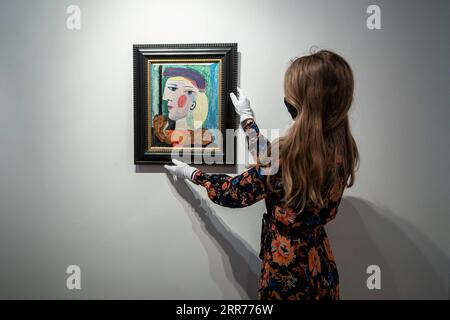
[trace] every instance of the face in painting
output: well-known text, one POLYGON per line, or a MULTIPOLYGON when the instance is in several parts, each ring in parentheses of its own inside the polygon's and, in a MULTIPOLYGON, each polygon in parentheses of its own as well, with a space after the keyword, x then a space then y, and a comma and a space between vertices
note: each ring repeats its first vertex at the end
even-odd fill
POLYGON ((165 85, 163 96, 163 100, 167 100, 168 104, 169 118, 170 119, 175 121, 180 119, 185 118, 189 110, 195 103, 198 91, 198 90, 192 82, 185 78, 181 77, 173 77, 168 79, 165 85))

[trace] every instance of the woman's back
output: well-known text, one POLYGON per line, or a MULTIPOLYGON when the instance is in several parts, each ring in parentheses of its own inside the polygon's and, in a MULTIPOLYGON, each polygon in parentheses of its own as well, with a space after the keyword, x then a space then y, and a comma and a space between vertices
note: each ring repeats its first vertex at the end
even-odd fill
POLYGON ((262 260, 262 275, 260 280, 258 294, 260 299, 339 299, 339 279, 335 261, 324 226, 336 216, 345 185, 344 179, 338 177, 342 159, 334 157, 330 153, 325 182, 321 189, 324 205, 320 206, 308 203, 302 209, 289 207, 283 203, 284 193, 282 186, 282 164, 278 173, 270 177, 270 184, 280 191, 271 193, 265 199, 267 211, 263 216, 260 251, 259 256, 262 260))

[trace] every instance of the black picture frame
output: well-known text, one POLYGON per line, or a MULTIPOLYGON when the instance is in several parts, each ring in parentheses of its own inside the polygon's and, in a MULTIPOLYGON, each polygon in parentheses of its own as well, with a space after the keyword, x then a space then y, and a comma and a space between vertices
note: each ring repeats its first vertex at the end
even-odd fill
MULTIPOLYGON (((134 164, 162 164, 171 163, 171 153, 149 148, 152 137, 148 135, 152 128, 149 128, 149 110, 150 105, 149 98, 150 94, 149 85, 150 61, 163 61, 173 59, 177 61, 188 60, 217 59, 221 63, 220 74, 220 93, 218 98, 220 107, 219 116, 220 131, 223 139, 220 150, 213 151, 212 155, 222 157, 223 161, 220 165, 234 165, 236 161, 236 149, 234 136, 232 145, 227 139, 226 129, 236 130, 237 126, 235 111, 229 96, 229 92, 236 92, 237 82, 237 43, 202 43, 197 44, 133 44, 134 91, 134 164), (227 154, 231 152, 232 156, 227 154)), ((198 163, 198 156, 203 150, 193 150, 189 151, 182 149, 181 154, 185 153, 190 159, 191 163, 198 163)), ((211 164, 202 160, 202 164, 211 164)))

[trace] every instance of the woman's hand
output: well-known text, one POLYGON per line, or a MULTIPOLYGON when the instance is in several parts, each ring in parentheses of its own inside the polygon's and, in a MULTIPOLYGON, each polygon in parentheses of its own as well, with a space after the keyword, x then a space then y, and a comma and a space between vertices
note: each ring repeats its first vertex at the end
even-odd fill
POLYGON ((238 94, 239 94, 237 98, 234 93, 230 93, 230 97, 235 108, 237 114, 239 115, 240 119, 240 123, 242 124, 245 120, 254 118, 254 113, 250 106, 250 102, 249 100, 244 94, 240 88, 237 88, 238 94))
POLYGON ((164 166, 169 172, 178 177, 181 178, 192 180, 192 179, 194 172, 198 170, 198 169, 176 159, 172 159, 172 162, 175 164, 170 166, 168 165, 164 165, 164 166))

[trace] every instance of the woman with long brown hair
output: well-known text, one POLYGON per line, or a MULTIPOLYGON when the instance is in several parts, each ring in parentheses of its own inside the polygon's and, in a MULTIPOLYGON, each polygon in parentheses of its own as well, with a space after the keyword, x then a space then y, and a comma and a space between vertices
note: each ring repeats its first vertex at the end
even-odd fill
POLYGON ((357 146, 349 128, 348 112, 352 103, 354 86, 353 73, 348 63, 336 53, 326 50, 322 50, 312 54, 294 59, 286 71, 284 80, 285 104, 294 121, 286 134, 271 144, 259 133, 249 101, 239 88, 239 97, 231 93, 231 97, 242 126, 247 135, 248 146, 257 160, 256 165, 241 174, 234 177, 222 174, 208 174, 177 160, 173 160, 175 165, 165 167, 172 173, 205 187, 211 200, 220 205, 234 208, 248 206, 264 199, 268 210, 263 216, 260 257, 262 262, 258 299, 339 299, 339 281, 337 268, 324 225, 335 218, 345 187, 351 187, 355 180, 355 171, 359 161, 357 146), (270 159, 270 166, 280 168, 275 174, 265 174, 269 162, 260 159, 270 159), (266 155, 260 153, 265 149, 269 150, 266 155), (255 145, 268 147, 255 149, 255 145))

